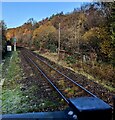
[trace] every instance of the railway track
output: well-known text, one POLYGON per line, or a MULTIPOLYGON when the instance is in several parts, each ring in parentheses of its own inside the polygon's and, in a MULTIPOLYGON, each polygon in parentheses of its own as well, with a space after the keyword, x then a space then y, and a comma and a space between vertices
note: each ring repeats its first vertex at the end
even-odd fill
MULTIPOLYGON (((89 117, 91 111, 93 110, 93 112, 95 115, 97 114, 96 118, 93 120, 98 120, 96 119, 102 120, 103 118, 102 116, 107 112, 107 113, 104 118, 105 120, 111 119, 112 115, 112 107, 111 107, 107 104, 101 100, 95 95, 91 92, 86 89, 86 88, 82 86, 78 83, 76 82, 65 74, 59 71, 57 66, 56 68, 55 68, 46 61, 45 61, 40 57, 32 52, 26 49, 22 49, 22 52, 21 52, 23 56, 30 65, 34 72, 36 74, 40 73, 38 74, 43 77, 42 82, 44 81, 43 87, 45 88, 43 89, 50 89, 51 92, 51 90, 49 87, 49 86, 44 85, 48 82, 51 87, 51 88, 55 89, 55 91, 62 97, 56 96, 59 98, 63 99, 67 105, 69 105, 71 109, 72 109, 74 114, 76 115, 76 119, 79 118, 80 118, 80 120, 87 118, 87 119, 92 120, 92 118, 91 116, 89 117), (86 117, 82 115, 85 112, 89 112, 89 113, 86 117), (100 110, 103 111, 102 115, 100 114, 100 110), (46 86, 46 88, 44 87, 46 86)), ((69 111, 68 114, 69 116, 69 111)))
MULTIPOLYGON (((58 67, 55 68, 53 67, 45 61, 38 56, 32 52, 26 49, 23 49, 21 53, 22 53, 23 56, 28 62, 32 67, 33 70, 36 71, 36 75, 38 70, 41 74, 41 76, 45 78, 50 84, 58 93, 61 97, 62 98, 64 99, 67 104, 70 104, 70 98, 85 97, 91 97, 96 98, 98 97, 89 91, 84 87, 79 84, 72 79, 67 76, 67 75, 63 73, 58 70, 58 67)), ((44 88, 45 89, 47 90, 45 91, 51 91, 50 87, 46 84, 45 80, 44 82, 42 81, 43 82, 42 84, 44 88)))
POLYGON ((43 76, 37 69, 37 68, 32 65, 28 60, 27 62, 27 58, 25 55, 24 57, 21 50, 20 56, 21 58, 21 64, 23 71, 24 69, 23 73, 25 73, 24 77, 26 78, 20 81, 20 82, 23 86, 21 87, 27 90, 22 91, 24 94, 24 96, 28 96, 28 99, 27 99, 30 105, 28 106, 32 106, 32 111, 43 112, 51 111, 55 111, 59 110, 57 111, 63 110, 68 107, 68 106, 55 90, 53 89, 43 76))
POLYGON ((85 77, 85 76, 75 73, 72 71, 55 64, 56 63, 52 62, 45 58, 33 52, 29 54, 33 55, 33 54, 35 55, 37 59, 41 59, 43 62, 47 64, 54 69, 60 72, 60 73, 65 75, 69 77, 67 78, 70 78, 81 85, 82 86, 89 91, 94 95, 100 98, 106 102, 110 105, 113 106, 113 98, 115 94, 114 90, 113 92, 108 90, 101 85, 94 81, 95 80, 90 80, 85 77))
POLYGON ((31 52, 27 50, 25 50, 22 52, 26 59, 31 65, 32 66, 42 74, 42 75, 50 84, 59 94, 65 101, 68 105, 69 103, 68 99, 69 100, 71 98, 79 97, 83 96, 82 97, 86 96, 88 97, 90 96, 97 97, 97 96, 93 94, 89 91, 87 90, 79 84, 72 79, 67 76, 66 75, 62 73, 58 70, 54 68, 46 62, 42 60, 42 59, 35 55, 31 52))

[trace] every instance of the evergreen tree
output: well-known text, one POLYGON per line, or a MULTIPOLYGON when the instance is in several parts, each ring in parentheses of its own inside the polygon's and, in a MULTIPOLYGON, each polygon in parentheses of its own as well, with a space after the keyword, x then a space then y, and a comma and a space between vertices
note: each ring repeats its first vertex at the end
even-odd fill
POLYGON ((3 58, 4 56, 4 55, 6 51, 6 34, 5 36, 6 32, 6 23, 5 25, 4 21, 0 21, 0 29, 1 27, 0 32, 0 50, 2 53, 3 58), (1 48, 2 48, 2 49, 1 50, 1 48))
POLYGON ((110 54, 112 64, 113 64, 114 67, 115 65, 115 2, 113 2, 110 7, 111 7, 111 11, 110 24, 111 40, 112 38, 111 43, 112 50, 110 54))

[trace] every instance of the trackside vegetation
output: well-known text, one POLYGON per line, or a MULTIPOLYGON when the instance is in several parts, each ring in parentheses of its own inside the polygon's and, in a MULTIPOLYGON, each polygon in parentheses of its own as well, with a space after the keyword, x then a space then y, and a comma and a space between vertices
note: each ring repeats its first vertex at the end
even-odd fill
POLYGON ((20 85, 18 83, 17 85, 17 80, 22 79, 21 76, 21 69, 19 65, 20 60, 18 56, 18 52, 13 52, 11 53, 6 53, 11 55, 9 56, 7 56, 5 60, 5 62, 3 66, 3 76, 4 82, 2 88, 2 112, 5 113, 17 113, 15 112, 19 111, 20 107, 20 103, 22 96, 20 89, 20 85))
MULTIPOLYGON (((48 109, 52 110, 52 111, 56 109, 61 104, 59 103, 63 103, 63 100, 62 102, 60 98, 59 100, 56 93, 55 91, 51 91, 52 96, 57 98, 58 100, 58 101, 55 102, 55 100, 51 101, 52 97, 48 98, 49 97, 42 97, 40 96, 44 96, 42 92, 42 85, 40 88, 39 82, 43 79, 38 80, 35 76, 31 69, 26 71, 26 72, 30 72, 28 77, 25 72, 24 69, 22 66, 22 60, 20 57, 20 51, 14 51, 11 53, 6 53, 8 54, 6 58, 5 56, 5 61, 2 67, 3 67, 3 74, 2 79, 4 79, 4 82, 2 82, 2 96, 0 96, 0 97, 2 101, 2 114, 13 114, 20 113, 35 112, 44 111, 48 111, 48 109)), ((29 67, 27 63, 26 62, 23 64, 27 64, 28 68, 29 67)), ((27 68, 26 66, 25 70, 27 68)), ((23 60, 24 62, 24 59, 23 60)))

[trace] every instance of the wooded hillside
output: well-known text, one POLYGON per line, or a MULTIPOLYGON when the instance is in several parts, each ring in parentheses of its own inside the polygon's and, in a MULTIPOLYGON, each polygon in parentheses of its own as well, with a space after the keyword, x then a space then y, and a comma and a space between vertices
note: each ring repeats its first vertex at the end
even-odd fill
POLYGON ((86 4, 79 9, 75 9, 71 12, 66 14, 61 13, 53 15, 51 17, 43 19, 42 21, 37 22, 32 18, 31 18, 25 23, 21 26, 16 28, 8 29, 6 35, 8 40, 12 39, 12 37, 16 37, 18 41, 18 44, 23 46, 25 47, 29 47, 32 49, 37 50, 41 50, 46 49, 52 52, 56 52, 56 51, 58 47, 58 43, 59 35, 58 36, 59 28, 59 22, 60 24, 60 33, 61 33, 60 37, 61 45, 61 50, 65 50, 68 53, 72 55, 76 54, 79 55, 85 55, 89 58, 96 59, 96 61, 100 61, 112 64, 114 67, 115 63, 115 33, 115 21, 114 23, 115 13, 113 12, 115 9, 115 2, 113 3, 90 3, 86 4), (93 56, 95 57, 90 57, 93 56))

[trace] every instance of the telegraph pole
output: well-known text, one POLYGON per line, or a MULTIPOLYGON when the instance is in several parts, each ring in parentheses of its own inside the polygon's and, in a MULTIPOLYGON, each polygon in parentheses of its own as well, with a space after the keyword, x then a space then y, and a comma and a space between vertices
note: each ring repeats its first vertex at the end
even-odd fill
POLYGON ((60 60, 60 22, 59 24, 59 34, 58 38, 59 36, 58 41, 58 60, 60 60))
POLYGON ((80 23, 79 22, 78 31, 78 54, 80 52, 79 43, 79 42, 81 35, 80 31, 81 27, 80 23))
POLYGON ((76 21, 75 24, 75 44, 76 42, 76 37, 77 39, 76 32, 76 21))
POLYGON ((77 27, 77 24, 75 23, 75 44, 77 44, 77 51, 79 53, 80 26, 77 27), (77 35, 79 35, 77 36, 77 35), (78 37, 78 38, 77 38, 78 37))

